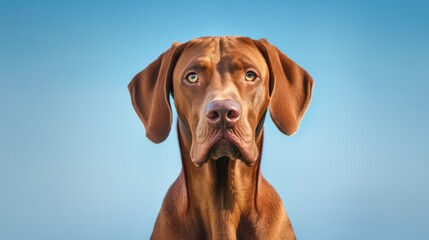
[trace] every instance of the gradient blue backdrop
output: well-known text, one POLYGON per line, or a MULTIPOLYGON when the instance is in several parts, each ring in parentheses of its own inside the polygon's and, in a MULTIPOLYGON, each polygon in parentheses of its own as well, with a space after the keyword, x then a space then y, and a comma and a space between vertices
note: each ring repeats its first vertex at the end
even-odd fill
POLYGON ((183 42, 204 35, 242 35, 254 38, 266 38, 311 73, 316 82, 312 102, 297 134, 292 137, 281 135, 269 119, 266 123, 266 140, 261 171, 281 195, 299 239, 429 239, 429 155, 428 151, 429 121, 429 4, 424 1, 331 1, 323 3, 308 1, 243 1, 198 1, 183 3, 165 2, 85 1, 72 3, 55 1, 13 1, 0 4, 0 239, 148 239, 165 193, 181 169, 175 130, 164 143, 156 145, 146 140, 144 128, 132 108, 126 86, 132 77, 155 59, 175 41, 183 42))

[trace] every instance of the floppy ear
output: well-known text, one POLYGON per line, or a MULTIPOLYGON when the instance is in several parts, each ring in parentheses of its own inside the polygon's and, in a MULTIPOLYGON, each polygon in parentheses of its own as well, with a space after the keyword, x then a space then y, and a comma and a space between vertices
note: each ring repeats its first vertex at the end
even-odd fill
POLYGON ((308 73, 285 55, 278 49, 272 45, 265 39, 255 40, 254 42, 265 58, 270 71, 270 93, 271 95, 269 108, 271 117, 280 131, 287 135, 292 135, 297 131, 301 120, 310 102, 312 91, 314 81, 308 73))
POLYGON ((135 110, 145 127, 146 131, 146 135, 153 143, 159 143, 165 140, 168 136, 171 129, 172 121, 172 113, 170 105, 169 96, 172 80, 172 74, 177 60, 182 49, 180 43, 174 43, 171 47, 147 67, 132 79, 128 86, 133 106, 135 110))

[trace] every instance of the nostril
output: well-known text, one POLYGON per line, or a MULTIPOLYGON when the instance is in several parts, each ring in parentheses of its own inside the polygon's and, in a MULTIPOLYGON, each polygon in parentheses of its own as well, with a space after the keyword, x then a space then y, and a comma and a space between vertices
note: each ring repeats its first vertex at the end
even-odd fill
POLYGON ((228 111, 227 114, 227 118, 231 120, 237 119, 239 116, 240 115, 238 111, 234 109, 232 109, 228 111))
POLYGON ((220 117, 218 112, 216 111, 209 111, 209 113, 208 111, 206 115, 207 117, 207 118, 213 121, 217 120, 220 117))

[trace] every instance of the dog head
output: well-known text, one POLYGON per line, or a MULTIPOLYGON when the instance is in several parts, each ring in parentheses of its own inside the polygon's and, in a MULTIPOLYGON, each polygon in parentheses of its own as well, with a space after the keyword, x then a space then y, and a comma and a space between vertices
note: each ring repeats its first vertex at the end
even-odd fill
POLYGON ((152 142, 159 143, 166 139, 171 129, 172 115, 169 100, 169 93, 173 95, 179 123, 191 142, 189 151, 192 162, 198 166, 211 159, 229 158, 234 160, 239 159, 248 165, 255 163, 260 153, 255 141, 260 137, 265 114, 268 108, 273 121, 281 132, 290 135, 297 131, 300 122, 310 102, 313 82, 309 74, 276 48, 265 40, 256 40, 240 37, 203 37, 181 44, 175 43, 155 61, 134 77, 129 86, 133 106, 146 128, 146 135, 152 142))

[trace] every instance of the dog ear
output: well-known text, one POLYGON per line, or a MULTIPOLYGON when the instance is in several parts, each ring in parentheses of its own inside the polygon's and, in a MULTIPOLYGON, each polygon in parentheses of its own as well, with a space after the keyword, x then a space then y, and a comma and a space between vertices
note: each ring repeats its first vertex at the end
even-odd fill
POLYGON ((265 39, 254 41, 266 60, 270 73, 270 106, 269 104, 271 118, 280 131, 287 135, 292 135, 297 131, 301 120, 310 102, 314 82, 310 75, 303 69, 290 59, 278 49, 272 45, 265 39))
POLYGON ((180 43, 174 43, 167 51, 162 54, 153 62, 147 67, 135 76, 131 81, 128 86, 133 106, 135 110, 145 127, 146 131, 146 137, 155 143, 159 143, 165 140, 168 136, 171 129, 172 121, 172 114, 169 97, 169 93, 171 89, 172 79, 172 74, 176 63, 182 48, 180 43))

